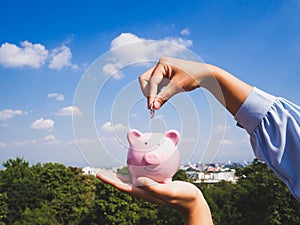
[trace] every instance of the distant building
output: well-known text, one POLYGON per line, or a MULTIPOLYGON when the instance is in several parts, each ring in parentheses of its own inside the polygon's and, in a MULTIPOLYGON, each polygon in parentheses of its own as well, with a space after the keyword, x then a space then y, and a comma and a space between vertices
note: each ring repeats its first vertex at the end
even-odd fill
MULTIPOLYGON (((180 169, 185 170, 188 177, 192 179, 195 183, 215 183, 219 182, 223 180, 231 182, 235 182, 237 181, 237 177, 235 175, 235 168, 245 166, 242 164, 229 161, 230 162, 222 163, 213 163, 205 164, 188 163, 184 165, 181 166, 180 169)), ((97 173, 104 169, 105 168, 103 168, 84 167, 82 170, 84 174, 96 176, 97 173)), ((110 168, 108 169, 114 171, 112 172, 117 172, 118 169, 123 168, 124 168, 124 166, 121 166, 117 167, 110 168)))
POLYGON ((236 182, 237 178, 235 175, 235 171, 233 170, 229 171, 220 171, 216 172, 208 171, 210 172, 204 171, 186 171, 188 177, 192 179, 196 183, 216 183, 222 180, 233 182, 236 182))
POLYGON ((192 179, 195 183, 216 183, 222 180, 233 182, 237 182, 237 178, 235 175, 235 170, 234 168, 243 166, 242 164, 234 163, 233 163, 229 161, 229 162, 221 164, 221 163, 199 164, 195 164, 197 165, 190 163, 185 165, 180 168, 184 170, 185 170, 188 177, 192 179))
POLYGON ((91 175, 96 176, 97 172, 98 172, 102 169, 98 168, 86 167, 85 166, 82 170, 84 174, 89 175, 91 175))
POLYGON ((85 167, 82 169, 83 173, 83 174, 87 175, 91 175, 96 176, 97 173, 107 169, 112 171, 115 172, 120 168, 122 168, 122 166, 120 167, 104 168, 97 168, 89 167, 85 167))

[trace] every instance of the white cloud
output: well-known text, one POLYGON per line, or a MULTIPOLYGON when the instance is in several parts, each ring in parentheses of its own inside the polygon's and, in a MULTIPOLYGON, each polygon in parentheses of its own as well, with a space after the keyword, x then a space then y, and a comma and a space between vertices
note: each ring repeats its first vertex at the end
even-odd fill
POLYGON ((32 140, 18 141, 14 142, 15 145, 19 146, 23 146, 37 144, 37 140, 33 139, 32 140))
POLYGON ((42 144, 49 145, 58 144, 59 142, 55 137, 55 136, 51 134, 49 135, 44 137, 40 140, 42 144))
POLYGON ((39 68, 47 62, 49 62, 48 68, 53 69, 59 70, 65 67, 68 67, 74 69, 78 69, 78 65, 71 63, 72 55, 70 48, 62 44, 60 47, 55 48, 49 52, 44 45, 38 43, 34 44, 28 41, 22 41, 19 46, 9 43, 3 43, 0 47, 0 64, 4 67, 21 68, 27 66, 33 68, 39 68))
POLYGON ((63 68, 64 67, 69 67, 73 69, 78 69, 78 65, 77 64, 73 64, 71 63, 72 55, 70 48, 64 45, 61 46, 52 50, 50 56, 50 61, 48 66, 50 69, 54 69, 59 70, 63 68))
POLYGON ((229 130, 230 128, 230 126, 226 126, 225 124, 217 124, 215 125, 214 125, 213 129, 214 133, 224 133, 224 132, 229 130))
POLYGON ((32 44, 32 43, 28 41, 25 41, 21 42, 21 47, 16 46, 15 44, 5 43, 1 45, 0 50, 0 65, 4 66, 5 67, 21 67, 28 66, 34 68, 38 68, 44 64, 48 56, 48 50, 46 50, 45 46, 41 44, 32 44))
MULTIPOLYGON (((111 50, 115 49, 115 48, 123 46, 140 42, 150 41, 154 41, 155 40, 141 38, 131 33, 121 33, 118 37, 114 38, 111 43, 111 50)), ((169 36, 171 37, 167 37, 159 41, 165 41, 169 42, 173 44, 180 45, 186 47, 188 47, 192 45, 192 41, 188 39, 184 39, 179 37, 173 37, 169 36)), ((136 51, 131 52, 134 54, 135 52, 136 51)))
POLYGON ((79 138, 81 139, 77 139, 72 141, 67 142, 67 144, 87 144, 95 142, 94 140, 87 139, 83 138, 79 138))
POLYGON ((168 37, 164 39, 164 40, 176 45, 180 45, 186 47, 190 47, 192 44, 192 40, 185 39, 178 37, 168 37))
POLYGON ((0 143, 0 150, 2 148, 6 148, 7 146, 5 143, 1 142, 0 143))
MULTIPOLYGON (((113 50, 119 47, 135 43, 144 41, 144 39, 140 38, 135 35, 131 33, 121 33, 119 36, 113 39, 110 45, 110 50, 113 50)), ((122 72, 119 70, 121 65, 120 63, 116 62, 114 63, 108 63, 104 65, 102 69, 103 73, 107 75, 111 75, 115 80, 120 80, 124 76, 122 72)))
POLYGON ((46 97, 50 98, 54 98, 58 101, 64 101, 64 95, 57 93, 50 93, 46 95, 48 96, 46 97))
POLYGON ((122 72, 118 70, 118 65, 116 64, 109 63, 105 65, 104 65, 102 69, 103 72, 107 75, 112 75, 112 77, 116 80, 120 80, 124 76, 122 72))
POLYGON ((56 115, 61 116, 70 116, 74 115, 72 116, 80 115, 82 114, 81 110, 76 106, 66 106, 68 107, 64 107, 60 109, 58 113, 56 113, 56 115))
POLYGON ((227 139, 223 139, 222 142, 223 145, 232 145, 235 143, 232 141, 227 139))
POLYGON ((5 109, 1 111, 0 112, 0 120, 6 120, 11 119, 16 115, 23 115, 28 113, 21 111, 23 110, 15 110, 9 109, 5 109))
POLYGON ((189 28, 184 28, 183 31, 182 29, 180 33, 183 35, 188 35, 186 36, 190 35, 190 31, 189 28))
POLYGON ((119 47, 126 45, 135 43, 139 42, 143 42, 145 39, 140 38, 135 35, 131 33, 121 33, 118 37, 114 38, 111 43, 111 50, 116 48, 119 47))
POLYGON ((101 126, 101 130, 102 130, 106 132, 114 132, 125 131, 129 128, 128 127, 124 125, 119 123, 114 125, 111 122, 107 122, 105 123, 101 126))
POLYGON ((42 130, 53 130, 54 128, 54 124, 55 122, 51 119, 45 119, 41 118, 36 120, 29 126, 33 129, 42 130))
POLYGON ((37 139, 26 140, 22 141, 17 141, 13 143, 17 146, 22 146, 35 145, 39 144, 40 145, 51 145, 58 144, 59 142, 55 137, 54 135, 50 134, 50 135, 37 139))
POLYGON ((178 57, 181 53, 184 54, 184 49, 192 45, 192 41, 190 40, 178 37, 167 37, 163 39, 159 40, 154 40, 141 38, 131 33, 122 33, 111 41, 111 48, 113 57, 109 58, 109 62, 102 67, 102 71, 103 71, 105 75, 109 75, 116 79, 120 79, 124 76, 120 70, 124 65, 128 65, 128 63, 137 62, 141 60, 145 60, 156 61, 162 56, 167 56, 178 57), (127 44, 129 47, 128 49, 124 48, 124 49, 118 47, 126 46, 127 44), (136 43, 138 45, 128 45, 136 43), (130 54, 127 52, 130 51, 130 54))

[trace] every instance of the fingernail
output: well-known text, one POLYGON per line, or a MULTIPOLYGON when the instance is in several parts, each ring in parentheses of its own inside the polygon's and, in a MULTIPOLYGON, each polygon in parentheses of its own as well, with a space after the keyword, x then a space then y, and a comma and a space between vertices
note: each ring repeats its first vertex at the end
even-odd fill
POLYGON ((143 177, 139 177, 137 180, 137 184, 142 186, 145 185, 145 181, 146 182, 144 178, 143 177))
POLYGON ((155 101, 154 103, 154 107, 155 109, 159 109, 161 107, 161 103, 159 101, 155 101))

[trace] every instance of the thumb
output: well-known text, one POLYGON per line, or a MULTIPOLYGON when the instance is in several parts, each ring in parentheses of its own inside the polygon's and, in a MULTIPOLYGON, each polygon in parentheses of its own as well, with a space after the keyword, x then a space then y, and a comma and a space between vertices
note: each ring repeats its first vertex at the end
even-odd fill
POLYGON ((165 189, 169 189, 168 186, 168 184, 162 184, 155 181, 149 178, 145 177, 139 177, 137 180, 138 184, 145 190, 152 193, 155 196, 160 196, 162 194, 166 194, 165 191, 165 189))
POLYGON ((167 85, 163 87, 159 93, 155 96, 153 108, 156 110, 157 110, 172 97, 178 93, 183 92, 184 92, 184 89, 178 86, 179 85, 174 83, 176 82, 169 81, 167 85))
POLYGON ((145 190, 149 193, 156 198, 162 199, 161 200, 170 195, 170 190, 171 192, 172 188, 170 185, 174 184, 173 183, 163 184, 156 182, 153 180, 149 178, 145 177, 139 177, 137 180, 139 185, 141 185, 141 188, 145 190))
POLYGON ((141 186, 149 186, 153 185, 158 184, 158 183, 151 179, 146 177, 139 177, 137 180, 137 184, 141 186))

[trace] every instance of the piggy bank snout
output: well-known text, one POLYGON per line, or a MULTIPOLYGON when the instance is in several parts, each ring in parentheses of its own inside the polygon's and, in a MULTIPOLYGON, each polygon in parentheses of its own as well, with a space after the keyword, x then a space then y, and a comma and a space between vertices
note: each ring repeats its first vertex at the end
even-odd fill
POLYGON ((129 150, 127 156, 127 162, 132 181, 133 184, 137 184, 137 177, 148 177, 152 179, 157 182, 164 183, 172 182, 172 178, 177 171, 179 167, 180 161, 180 155, 177 147, 179 138, 179 133, 174 130, 170 130, 165 133, 142 133, 134 129, 129 131, 127 136, 129 144, 129 150))
POLYGON ((158 164, 160 163, 160 159, 159 158, 156 154, 152 153, 148 153, 144 155, 144 157, 145 161, 149 164, 158 164))

